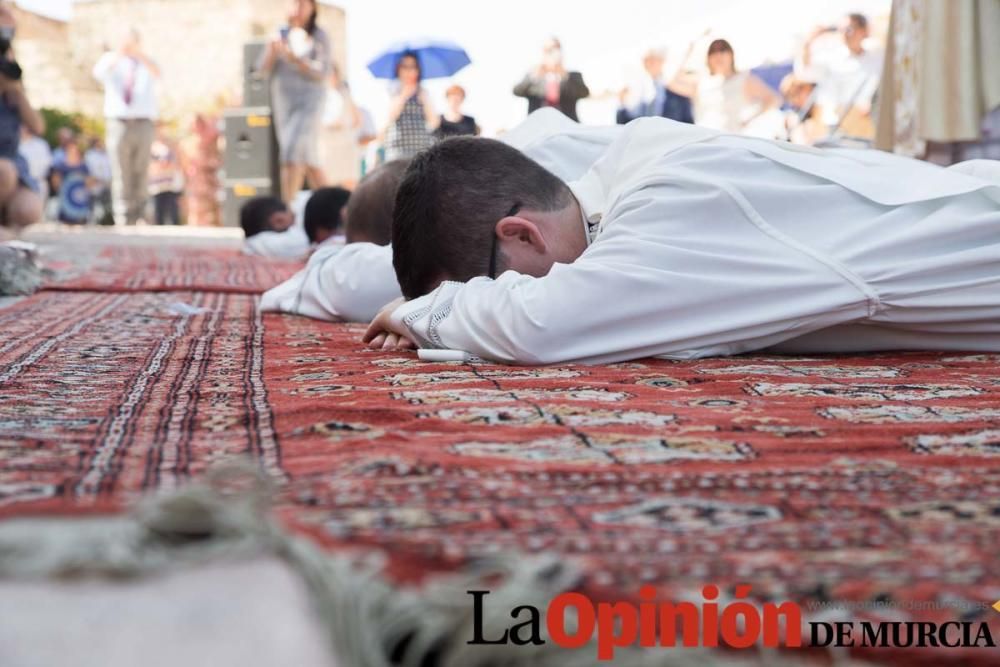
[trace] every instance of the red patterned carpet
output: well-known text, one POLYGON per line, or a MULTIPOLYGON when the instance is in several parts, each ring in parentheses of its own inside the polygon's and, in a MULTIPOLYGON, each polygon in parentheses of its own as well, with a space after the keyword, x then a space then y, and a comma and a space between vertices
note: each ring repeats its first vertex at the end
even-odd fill
MULTIPOLYGON (((46 291, 0 313, 0 516, 125 505, 149 489, 171 489, 228 455, 247 451, 283 484, 279 512, 283 520, 335 549, 366 544, 389 551, 395 575, 405 580, 454 567, 468 557, 503 550, 557 553, 585 561, 588 589, 598 594, 633 595, 644 582, 669 591, 709 583, 751 582, 755 597, 798 600, 811 615, 825 602, 899 602, 893 611, 853 613, 864 618, 900 620, 991 620, 1000 637, 1000 614, 975 606, 1000 599, 1000 355, 916 354, 830 358, 748 357, 690 362, 649 361, 594 367, 507 368, 493 365, 424 364, 409 354, 363 351, 357 341, 362 327, 257 313, 255 296, 228 292, 115 292, 46 291)), ((989 664, 998 654, 985 650, 920 649, 863 655, 876 662, 989 664)))
POLYGON ((245 293, 261 293, 287 279, 303 266, 302 262, 276 260, 247 256, 234 249, 199 249, 187 248, 180 252, 177 247, 165 244, 158 246, 122 245, 106 247, 93 262, 61 271, 46 285, 47 289, 97 291, 141 291, 194 290, 245 293))

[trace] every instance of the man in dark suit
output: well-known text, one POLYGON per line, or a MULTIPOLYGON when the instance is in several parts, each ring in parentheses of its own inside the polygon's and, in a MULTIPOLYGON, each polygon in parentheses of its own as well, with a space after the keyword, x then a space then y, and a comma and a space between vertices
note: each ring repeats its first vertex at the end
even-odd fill
POLYGON ((578 100, 588 97, 590 93, 580 73, 566 70, 563 65, 560 41, 553 37, 544 44, 542 63, 522 79, 513 89, 514 95, 528 99, 528 114, 544 106, 554 107, 573 120, 578 120, 576 109, 578 100))
POLYGON ((619 95, 620 105, 616 115, 616 123, 625 124, 639 117, 660 116, 681 122, 694 123, 691 99, 680 95, 669 90, 663 82, 663 69, 665 58, 661 50, 650 50, 643 56, 643 66, 650 79, 639 93, 638 103, 630 107, 625 105, 630 93, 627 87, 623 88, 619 95))

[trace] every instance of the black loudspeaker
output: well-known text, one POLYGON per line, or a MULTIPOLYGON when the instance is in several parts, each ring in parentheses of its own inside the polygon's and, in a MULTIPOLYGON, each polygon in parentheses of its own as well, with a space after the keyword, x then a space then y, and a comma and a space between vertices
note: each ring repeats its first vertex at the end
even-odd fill
POLYGON ((277 143, 270 109, 266 107, 227 109, 224 114, 225 122, 224 135, 225 139, 224 168, 225 199, 223 209, 223 220, 225 225, 239 226, 239 210, 244 202, 254 197, 267 195, 280 196, 278 152, 277 143))
POLYGON ((239 179, 249 179, 274 178, 277 166, 277 143, 270 109, 266 107, 227 109, 224 114, 225 120, 225 146, 224 163, 225 177, 230 180, 239 179))
POLYGON ((223 206, 223 224, 227 226, 238 227, 240 223, 240 210, 247 201, 255 197, 270 195, 277 196, 277 189, 271 179, 267 178, 259 179, 225 179, 225 198, 223 206))
POLYGON ((258 73, 257 66, 261 59, 267 46, 267 41, 254 41, 243 44, 243 107, 265 107, 270 106, 270 83, 269 78, 258 73))

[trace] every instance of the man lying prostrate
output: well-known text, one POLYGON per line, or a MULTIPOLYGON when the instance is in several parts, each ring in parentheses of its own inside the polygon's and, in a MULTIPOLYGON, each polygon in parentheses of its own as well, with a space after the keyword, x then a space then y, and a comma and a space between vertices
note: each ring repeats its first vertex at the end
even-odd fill
MULTIPOLYGON (((261 305, 264 312, 287 312, 329 321, 370 321, 382 306, 401 295, 392 264, 392 249, 388 246, 395 191, 408 162, 394 161, 380 167, 364 178, 351 196, 347 209, 347 245, 342 248, 321 248, 314 253, 305 269, 263 295, 261 305)), ((503 137, 504 142, 520 149, 564 179, 577 178, 589 169, 620 131, 618 127, 597 128, 581 126, 554 109, 547 108, 535 112, 524 122, 503 137)))
POLYGON ((396 189, 408 162, 400 160, 384 164, 362 178, 347 203, 345 226, 346 244, 325 244, 317 249, 309 259, 307 266, 290 279, 264 293, 261 298, 261 309, 265 312, 284 312, 330 321, 369 321, 382 306, 401 295, 392 265, 392 252, 389 246, 392 209, 396 189))
POLYGON ((270 196, 257 196, 244 203, 240 210, 240 224, 247 240, 265 232, 283 232, 294 224, 294 215, 280 198, 270 196))
POLYGON ((240 222, 246 238, 243 248, 245 254, 276 258, 300 258, 308 252, 309 243, 301 222, 304 207, 310 193, 301 191, 293 202, 294 211, 276 196, 261 196, 251 199, 244 203, 240 211, 240 222))
POLYGON ((319 246, 335 240, 339 236, 343 235, 345 226, 346 212, 352 192, 342 187, 324 187, 314 190, 305 204, 303 218, 303 228, 311 247, 319 246))
POLYGON ((875 151, 824 151, 765 140, 733 136, 653 117, 632 122, 588 173, 569 185, 511 147, 488 139, 456 138, 439 143, 414 158, 399 188, 393 219, 394 266, 406 302, 388 305, 373 321, 364 339, 372 346, 446 348, 510 363, 612 362, 655 355, 684 359, 733 354, 795 343, 798 352, 850 352, 893 349, 1000 350, 1000 186, 979 177, 875 151))
POLYGON ((302 259, 308 255, 312 247, 333 237, 342 229, 343 211, 351 192, 341 187, 327 187, 308 192, 300 192, 293 201, 291 210, 275 197, 259 197, 249 200, 241 210, 241 224, 246 235, 243 251, 248 254, 278 259, 302 259))

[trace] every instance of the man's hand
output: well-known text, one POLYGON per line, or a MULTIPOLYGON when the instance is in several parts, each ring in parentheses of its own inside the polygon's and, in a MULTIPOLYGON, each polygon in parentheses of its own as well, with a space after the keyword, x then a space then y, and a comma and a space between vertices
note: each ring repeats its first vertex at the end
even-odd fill
POLYGON ((369 348, 374 350, 415 349, 416 345, 407 337, 408 331, 403 326, 393 326, 391 317, 395 310, 405 302, 405 298, 401 297, 383 307, 370 324, 363 337, 362 342, 367 343, 369 348))

